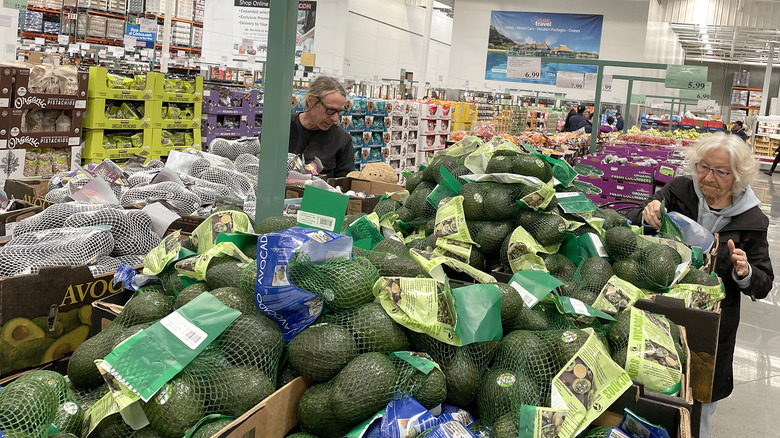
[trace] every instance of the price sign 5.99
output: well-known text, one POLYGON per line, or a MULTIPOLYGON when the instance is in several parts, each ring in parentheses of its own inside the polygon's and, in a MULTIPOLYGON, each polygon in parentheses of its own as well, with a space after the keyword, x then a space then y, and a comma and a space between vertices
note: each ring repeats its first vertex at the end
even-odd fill
POLYGON ((667 66, 665 81, 666 88, 672 88, 690 90, 702 90, 706 87, 707 81, 707 76, 708 68, 704 66, 676 65, 671 64, 667 66))

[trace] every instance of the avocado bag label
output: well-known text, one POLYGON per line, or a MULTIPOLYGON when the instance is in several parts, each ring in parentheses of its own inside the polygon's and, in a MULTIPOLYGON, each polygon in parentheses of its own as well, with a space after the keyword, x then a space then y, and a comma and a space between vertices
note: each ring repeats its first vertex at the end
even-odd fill
POLYGON ((581 258, 584 260, 593 257, 598 257, 607 258, 608 255, 601 237, 593 233, 585 233, 577 238, 581 258))
POLYGON ((373 291, 374 296, 378 297, 381 305, 392 319, 410 330, 420 333, 425 333, 438 340, 451 345, 462 346, 461 340, 455 330, 457 320, 453 296, 448 284, 432 278, 381 277, 374 285, 373 291))
POLYGON ((562 437, 566 435, 561 434, 561 428, 568 412, 567 410, 553 409, 546 407, 536 407, 522 404, 517 426, 519 434, 518 438, 533 438, 562 437))
POLYGON ((577 315, 588 317, 597 317, 608 320, 614 320, 613 317, 600 311, 592 306, 577 299, 566 296, 559 296, 555 294, 552 297, 559 311, 564 314, 577 315))
POLYGON ((666 211, 665 205, 665 201, 661 201, 661 225, 658 231, 658 236, 670 240, 684 244, 685 241, 680 230, 675 223, 669 216, 666 211))
POLYGON ((677 284, 670 288, 669 292, 665 293, 664 296, 669 296, 683 300, 687 307, 703 310, 713 311, 717 303, 725 298, 724 284, 720 283, 718 285, 712 286, 708 286, 696 284, 677 284))
POLYGON ((101 422, 111 416, 120 412, 119 407, 115 401, 111 393, 107 393, 96 402, 85 412, 83 424, 80 436, 84 438, 88 438, 93 431, 98 428, 101 422))
POLYGON ((217 237, 216 243, 230 242, 239 248, 243 248, 251 244, 257 243, 259 235, 257 234, 242 232, 237 232, 233 233, 220 233, 217 237))
POLYGON ((521 175, 504 173, 502 174, 483 174, 465 175, 461 176, 462 179, 477 182, 491 182, 507 184, 522 184, 526 186, 535 188, 535 190, 525 196, 521 199, 517 201, 520 205, 533 210, 543 209, 547 207, 552 199, 555 195, 555 191, 551 183, 546 183, 537 178, 521 175))
POLYGON ((462 183, 455 177, 442 165, 440 170, 440 174, 443 179, 439 185, 453 193, 452 197, 460 193, 462 188, 462 183))
POLYGON ((385 239, 385 238, 380 231, 378 220, 376 213, 372 213, 371 215, 361 217, 346 228, 342 234, 353 238, 353 243, 356 244, 360 241, 366 241, 365 247, 361 249, 371 250, 378 243, 385 239), (373 219, 369 217, 373 215, 373 219))
POLYGON ((677 354, 674 341, 671 335, 669 323, 664 316, 650 313, 634 308, 630 308, 630 333, 627 352, 626 370, 631 377, 644 383, 645 387, 650 390, 667 394, 673 394, 679 391, 682 373, 681 360, 677 354))
POLYGON ((397 351, 389 354, 389 356, 398 358, 408 363, 421 372, 427 375, 435 368, 439 367, 426 353, 415 353, 407 351, 397 351))
POLYGON ((105 380, 123 419, 133 430, 138 430, 148 425, 149 422, 143 410, 138 395, 134 393, 114 378, 103 366, 103 360, 96 360, 95 362, 98 369, 104 380, 105 380))
POLYGON ((505 150, 517 153, 522 153, 522 150, 515 144, 507 140, 495 137, 495 140, 479 146, 465 158, 464 165, 475 174, 484 174, 488 163, 495 153, 496 151, 505 150))
MULTIPOLYGON (((593 212, 580 212, 578 213, 572 213, 574 217, 578 217, 583 220, 594 229, 596 230, 599 235, 603 237, 606 231, 603 228, 604 219, 595 217, 593 212)), ((591 233, 585 233, 588 234, 593 234, 591 233)))
POLYGON ((162 240, 160 244, 147 254, 144 259, 144 264, 143 273, 149 275, 156 275, 162 272, 166 267, 168 263, 177 258, 179 252, 182 248, 180 238, 181 232, 176 230, 162 240))
POLYGON ((518 292, 528 308, 532 308, 540 301, 549 295, 555 289, 563 285, 563 283, 545 271, 533 270, 525 270, 516 272, 508 284, 518 292))
POLYGON ((507 257, 513 274, 523 270, 534 270, 547 271, 546 266, 542 258, 536 254, 540 252, 545 252, 550 251, 537 242, 522 226, 518 226, 513 232, 510 237, 507 252, 507 257))
POLYGON ((352 254, 353 241, 351 237, 309 228, 294 227, 286 230, 261 235, 258 242, 257 265, 257 274, 255 282, 255 298, 258 308, 276 322, 282 330, 285 341, 289 342, 295 335, 316 320, 323 310, 324 300, 318 295, 297 287, 289 280, 289 262, 298 251, 305 252, 312 263, 321 263, 331 258, 351 258, 352 254))
POLYGON ((437 238, 441 238, 461 242, 468 244, 475 244, 469 232, 467 225, 463 208, 463 196, 459 195, 451 198, 445 199, 438 209, 435 217, 434 234, 437 238))
POLYGON ((554 195, 558 203, 558 204, 565 213, 576 213, 591 212, 595 210, 595 206, 583 193, 577 192, 559 192, 554 195))
POLYGON ((670 438, 669 433, 663 427, 655 425, 637 415, 627 408, 626 408, 622 419, 619 428, 633 438, 670 438))
POLYGON ((409 396, 393 400, 388 403, 381 421, 380 432, 380 436, 385 437, 414 437, 437 424, 437 419, 415 399, 409 396))
POLYGON ((631 386, 631 377, 617 364, 612 359, 597 335, 590 328, 582 331, 564 331, 559 342, 564 344, 578 342, 578 337, 587 334, 588 338, 583 345, 552 381, 551 409, 567 411, 559 430, 562 437, 574 437, 587 427, 591 422, 597 418, 631 386))
POLYGON ((249 217, 244 213, 239 211, 222 211, 211 215, 195 229, 192 235, 192 239, 199 254, 204 254, 216 245, 218 237, 220 233, 250 232, 254 231, 251 226, 249 217))
POLYGON ((532 153, 532 155, 536 156, 548 162, 552 167, 555 180, 564 187, 569 187, 573 181, 577 178, 578 174, 566 161, 559 159, 553 158, 547 155, 538 153, 532 153))
POLYGON ((410 254, 414 260, 418 262, 432 277, 442 283, 446 281, 446 275, 442 266, 446 266, 458 272, 465 273, 481 283, 496 283, 495 278, 457 259, 432 252, 424 251, 416 249, 411 249, 410 254))
POLYGON ((222 255, 230 256, 244 263, 248 263, 253 260, 248 257, 232 242, 223 242, 215 245, 207 251, 197 256, 188 258, 180 261, 175 264, 176 269, 181 276, 189 277, 201 281, 205 280, 206 271, 212 259, 222 255))
POLYGON ((615 312, 631 307, 637 300, 646 298, 642 290, 630 283, 616 276, 612 276, 607 283, 602 289, 593 304, 594 308, 604 311, 615 312))
POLYGON ((470 154, 474 152, 480 147, 484 145, 483 140, 476 136, 472 135, 465 137, 451 146, 447 148, 445 152, 447 155, 459 157, 470 154))
POLYGON ((476 342, 494 341, 501 340, 503 335, 501 321, 501 292, 495 285, 485 284, 474 284, 453 289, 452 294, 454 298, 457 320, 455 331, 460 338, 462 345, 466 345, 476 342))
POLYGON ((436 254, 456 258, 465 263, 470 259, 473 245, 468 243, 442 238, 438 238, 436 241, 436 248, 432 251, 436 254))
POLYGON ((166 317, 122 343, 106 356, 103 364, 105 369, 118 381, 138 395, 144 402, 148 402, 166 383, 178 373, 198 355, 232 323, 241 315, 239 311, 229 308, 208 292, 205 292, 166 317))
POLYGON ((305 187, 301 207, 298 213, 298 222, 300 226, 319 229, 330 232, 334 232, 341 229, 349 200, 348 196, 315 187, 309 185, 305 187))

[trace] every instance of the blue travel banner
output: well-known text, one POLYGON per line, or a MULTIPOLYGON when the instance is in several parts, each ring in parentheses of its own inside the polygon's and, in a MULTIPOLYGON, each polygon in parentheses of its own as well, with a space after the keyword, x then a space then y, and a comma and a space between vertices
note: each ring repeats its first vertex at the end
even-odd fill
POLYGON ((588 59, 598 59, 599 55, 603 20, 603 15, 568 14, 506 11, 492 11, 487 56, 485 80, 493 80, 555 85, 558 71, 564 71, 584 73, 597 73, 597 67, 591 65, 543 63, 540 78, 527 77, 513 77, 512 70, 507 76, 507 68, 511 57, 554 57, 588 59))

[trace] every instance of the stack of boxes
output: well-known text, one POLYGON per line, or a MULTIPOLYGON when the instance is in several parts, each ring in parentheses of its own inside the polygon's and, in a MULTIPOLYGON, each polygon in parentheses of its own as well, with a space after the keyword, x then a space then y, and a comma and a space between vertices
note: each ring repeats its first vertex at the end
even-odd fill
POLYGON ((38 11, 27 11, 24 15, 24 25, 23 30, 29 32, 35 32, 39 33, 43 32, 43 13, 38 11))
POLYGON ((106 32, 105 30, 106 39, 113 40, 123 40, 125 33, 125 20, 113 18, 107 18, 106 21, 106 32))
MULTIPOLYGON (((145 10, 147 14, 159 15, 161 16, 165 14, 166 6, 166 0, 146 0, 145 10)), ((175 6, 173 9, 175 10, 175 6)), ((176 0, 169 0, 174 1, 176 0)))
POLYGON ((414 115, 419 114, 419 108, 413 108, 418 104, 402 101, 385 101, 385 108, 386 113, 385 124, 388 130, 387 140, 388 154, 385 162, 396 170, 397 174, 417 167, 419 158, 417 153, 418 147, 419 121, 414 115))
MULTIPOLYGON (((390 134, 387 129, 388 118, 387 101, 374 99, 358 98, 348 98, 346 106, 346 111, 341 120, 342 127, 351 135, 355 156, 355 170, 360 170, 369 163, 384 162, 390 158, 390 150, 388 145, 390 138, 390 134)), ((299 98, 299 102, 304 101, 299 98)))
POLYGON ((175 12, 174 14, 176 18, 188 20, 193 20, 194 12, 194 0, 177 0, 175 7, 175 12))
POLYGON ((119 14, 125 14, 127 10, 127 0, 107 0, 107 11, 119 14))
POLYGON ((171 150, 183 150, 189 147, 201 149, 200 120, 201 116, 202 78, 192 80, 191 92, 174 92, 162 73, 147 73, 145 83, 141 77, 127 88, 116 87, 104 67, 90 67, 88 111, 85 123, 83 158, 87 160, 124 159, 134 154, 152 158, 168 156, 171 150), (109 108, 118 108, 121 112, 114 114, 109 108))
MULTIPOLYGON (((419 105, 419 138, 417 152, 423 152, 427 156, 431 155, 437 151, 445 148, 450 128, 450 124, 452 116, 452 106, 447 104, 423 103, 419 105)), ((409 101, 408 105, 418 105, 409 101)), ((415 166, 425 163, 417 162, 415 166)), ((412 120, 411 124, 415 124, 412 120)))
POLYGON ((205 9, 205 0, 195 0, 194 5, 194 10, 193 21, 202 23, 204 21, 205 9))
POLYGON ((245 136, 259 134, 260 130, 255 127, 258 116, 260 125, 262 124, 262 107, 258 105, 257 93, 232 90, 226 88, 205 90, 203 99, 201 124, 202 142, 206 146, 216 138, 237 138, 245 136))
POLYGON ((460 102, 452 104, 451 132, 464 131, 468 132, 472 130, 476 115, 476 105, 472 103, 466 103, 460 102))
POLYGON ((139 14, 144 12, 144 0, 127 0, 127 14, 139 14))
POLYGON ((183 46, 190 46, 191 44, 192 31, 193 27, 190 23, 177 22, 173 22, 171 27, 172 41, 172 45, 183 46))

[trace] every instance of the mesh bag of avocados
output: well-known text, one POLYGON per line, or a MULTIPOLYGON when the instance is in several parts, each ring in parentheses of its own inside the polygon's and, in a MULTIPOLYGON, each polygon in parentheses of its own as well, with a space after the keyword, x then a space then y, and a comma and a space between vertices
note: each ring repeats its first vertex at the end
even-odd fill
POLYGON ((120 200, 123 205, 145 204, 153 200, 164 200, 184 214, 193 214, 201 204, 201 199, 195 194, 182 185, 171 181, 156 183, 132 188, 122 195, 120 200))
POLYGON ((447 389, 443 373, 435 367, 427 374, 395 355, 391 356, 374 352, 359 355, 350 360, 331 381, 313 385, 302 396, 297 407, 297 418, 302 430, 322 438, 335 438, 342 437, 353 427, 370 418, 385 407, 391 400, 409 395, 416 398, 425 406, 433 408, 443 401, 447 389))
POLYGON ((24 234, 32 232, 59 228, 63 227, 68 218, 79 213, 94 211, 109 208, 121 210, 120 206, 108 204, 88 204, 76 202, 69 202, 65 203, 53 205, 42 212, 19 221, 14 230, 14 235, 18 236, 24 234))
POLYGON ((253 185, 251 180, 244 174, 235 170, 218 167, 211 167, 199 175, 200 179, 210 182, 224 185, 231 189, 238 197, 245 198, 251 193, 253 193, 253 185))
POLYGON ((638 239, 638 249, 631 258, 636 261, 635 268, 635 278, 627 279, 638 287, 655 292, 666 292, 680 273, 679 269, 682 267, 683 260, 690 261, 690 250, 683 244, 679 244, 666 240, 659 239, 652 241, 644 237, 638 239), (686 253, 684 258, 676 248, 682 248, 686 253))
POLYGON ((665 317, 635 308, 630 308, 617 313, 615 321, 611 323, 607 335, 614 361, 625 369, 632 378, 643 382, 648 390, 674 395, 680 388, 680 380, 687 357, 687 353, 681 346, 679 327, 665 317))
POLYGON ((389 238, 380 242, 371 250, 365 252, 365 256, 377 270, 380 276, 396 276, 409 277, 428 276, 422 267, 412 258, 406 245, 395 239, 389 238))
POLYGON ((105 208, 98 210, 88 211, 74 214, 67 218, 62 227, 83 228, 81 227, 109 226, 114 239, 114 249, 110 255, 116 256, 135 255, 145 255, 159 244, 161 239, 152 229, 152 220, 147 212, 140 210, 121 210, 113 208, 105 208))
POLYGON ((256 155, 251 154, 247 153, 243 153, 238 155, 234 161, 235 166, 237 171, 245 173, 252 174, 256 176, 258 172, 259 160, 256 155))
POLYGON ((289 262, 289 278, 291 283, 301 289, 315 293, 321 296, 329 308, 336 310, 351 309, 370 302, 374 300, 373 291, 373 285, 379 278, 379 272, 367 258, 357 257, 353 259, 333 258, 321 263, 313 263, 305 252, 297 252, 289 262))
POLYGON ((135 187, 141 185, 149 184, 159 173, 160 169, 150 169, 136 172, 127 177, 127 182, 129 187, 135 187))
POLYGON ((184 184, 191 189, 196 188, 207 189, 212 191, 221 196, 230 196, 234 197, 236 196, 229 186, 224 184, 207 181, 203 179, 180 173, 178 175, 184 184))
POLYGON ((0 430, 7 436, 27 436, 41 438, 46 437, 48 429, 56 417, 59 401, 55 389, 44 382, 30 379, 18 379, 5 386, 0 393, 0 430))
POLYGON ((192 175, 197 176, 195 172, 199 170, 202 171, 212 166, 223 167, 229 169, 235 170, 235 167, 231 159, 207 152, 205 152, 192 148, 184 149, 184 152, 196 156, 204 160, 197 160, 198 166, 193 163, 192 169, 192 175))
POLYGON ((435 220, 436 208, 428 202, 428 196, 432 193, 433 188, 427 186, 425 187, 417 187, 409 196, 404 204, 394 212, 398 215, 398 219, 410 228, 424 228, 428 222, 435 220))

